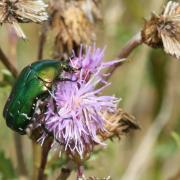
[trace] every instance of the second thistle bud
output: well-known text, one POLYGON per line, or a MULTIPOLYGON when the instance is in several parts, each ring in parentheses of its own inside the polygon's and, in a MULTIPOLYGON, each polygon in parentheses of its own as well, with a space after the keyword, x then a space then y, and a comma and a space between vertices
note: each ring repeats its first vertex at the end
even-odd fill
POLYGON ((142 32, 142 36, 143 42, 149 46, 153 47, 154 48, 162 47, 163 46, 161 38, 158 32, 159 17, 157 17, 157 16, 153 14, 150 20, 149 21, 145 20, 144 28, 143 28, 142 32))

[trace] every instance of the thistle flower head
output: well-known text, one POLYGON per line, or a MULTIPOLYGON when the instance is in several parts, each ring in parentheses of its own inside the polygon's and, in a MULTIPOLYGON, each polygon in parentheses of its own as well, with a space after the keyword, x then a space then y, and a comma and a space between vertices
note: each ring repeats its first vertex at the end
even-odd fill
POLYGON ((178 59, 180 59, 180 4, 176 2, 170 1, 169 1, 164 9, 164 11, 159 15, 153 13, 151 19, 147 21, 145 21, 145 23, 144 27, 142 31, 142 36, 144 43, 154 48, 160 47, 165 49, 164 50, 164 51, 169 54, 176 57, 178 59))
MULTIPOLYGON (((66 81, 67 80, 57 82, 55 86, 51 96, 49 100, 48 106, 44 123, 45 128, 52 133, 55 139, 54 144, 59 144, 63 146, 64 150, 69 152, 73 155, 79 155, 82 159, 85 154, 90 152, 96 144, 104 145, 98 136, 103 132, 108 132, 105 125, 109 119, 102 115, 105 112, 115 113, 118 107, 119 99, 113 96, 109 96, 101 95, 102 90, 111 84, 106 82, 103 79, 104 75, 101 71, 106 67, 108 67, 115 63, 120 61, 104 62, 103 61, 104 50, 94 48, 87 48, 84 56, 81 51, 78 57, 71 58, 70 63, 77 71, 69 73, 65 72, 62 77, 70 80, 66 81), (105 83, 101 88, 97 88, 97 85, 101 82, 105 83)), ((46 135, 40 139, 42 140, 46 135)))
POLYGON ((26 38, 25 34, 23 32, 18 23, 23 23, 32 22, 39 23, 43 21, 47 20, 48 16, 46 12, 46 9, 47 5, 42 1, 44 0, 1 0, 0 5, 0 24, 2 24, 6 23, 11 24, 14 28, 18 36, 22 38, 26 38))

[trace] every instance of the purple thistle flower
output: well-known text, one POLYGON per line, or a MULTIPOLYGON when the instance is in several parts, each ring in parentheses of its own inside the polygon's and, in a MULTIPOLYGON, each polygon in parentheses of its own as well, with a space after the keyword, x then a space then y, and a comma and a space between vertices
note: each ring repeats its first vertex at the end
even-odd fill
POLYGON ((102 72, 103 69, 112 65, 120 61, 104 62, 103 63, 104 51, 105 50, 88 47, 86 51, 85 55, 83 55, 81 50, 78 57, 73 57, 70 61, 71 66, 78 70, 72 73, 64 72, 63 77, 68 78, 75 79, 75 81, 61 81, 57 82, 50 98, 48 105, 47 111, 45 114, 45 126, 48 131, 53 133, 55 140, 53 145, 59 144, 63 146, 65 151, 69 151, 74 155, 79 154, 80 157, 83 158, 85 154, 91 151, 95 144, 106 145, 99 140, 98 134, 101 132, 107 131, 105 128, 105 123, 107 123, 108 119, 106 119, 102 116, 103 112, 116 112, 119 101, 119 99, 113 96, 106 96, 100 95, 104 88, 105 88, 111 84, 106 82, 103 80, 104 74, 102 72), (100 88, 96 88, 97 84, 101 82, 104 82, 104 86, 100 88))

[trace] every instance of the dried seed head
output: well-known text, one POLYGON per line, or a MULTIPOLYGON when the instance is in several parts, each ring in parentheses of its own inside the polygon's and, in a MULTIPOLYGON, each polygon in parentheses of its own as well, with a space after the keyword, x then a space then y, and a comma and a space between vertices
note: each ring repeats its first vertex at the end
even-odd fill
POLYGON ((164 48, 165 52, 176 57, 178 59, 180 59, 180 5, 179 3, 170 1, 165 8, 161 15, 152 14, 152 16, 150 20, 149 21, 145 21, 144 27, 142 31, 142 36, 144 43, 154 48, 161 47, 159 48, 164 48))
POLYGON ((52 28, 55 33, 55 39, 53 57, 59 59, 64 58, 68 58, 71 54, 73 49, 76 52, 74 53, 78 52, 79 48, 81 44, 88 44, 95 39, 94 26, 94 22, 98 19, 100 18, 100 14, 97 2, 92 0, 79 0, 75 1, 55 0, 51 0, 50 3, 50 13, 52 18, 51 19, 51 24, 50 24, 52 28))
POLYGON ((162 47, 162 41, 160 37, 157 29, 158 23, 159 18, 155 15, 153 14, 150 20, 149 21, 145 20, 145 22, 144 27, 142 33, 143 42, 150 46, 154 48, 162 47))
POLYGON ((126 134, 132 130, 139 129, 139 127, 135 119, 135 117, 125 112, 121 109, 116 110, 118 111, 112 113, 108 112, 103 113, 102 116, 106 119, 107 119, 105 127, 107 131, 101 132, 100 131, 100 136, 102 140, 113 139, 111 138, 118 137, 120 139, 121 136, 126 134))
POLYGON ((25 34, 23 32, 18 23, 25 23, 32 22, 39 23, 48 19, 48 16, 45 10, 46 10, 47 5, 41 0, 2 0, 0 3, 0 24, 2 24, 6 23, 11 24, 14 28, 18 36, 22 38, 26 38, 25 34))

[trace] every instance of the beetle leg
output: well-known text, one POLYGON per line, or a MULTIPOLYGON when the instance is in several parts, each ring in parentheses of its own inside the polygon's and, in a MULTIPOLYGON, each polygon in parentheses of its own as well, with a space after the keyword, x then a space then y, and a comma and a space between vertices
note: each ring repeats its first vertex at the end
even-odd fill
MULTIPOLYGON (((78 71, 82 69, 82 67, 78 68, 75 68, 68 64, 64 65, 63 66, 63 70, 66 72, 74 72, 78 71)), ((69 63, 69 62, 68 61, 68 63, 69 63)))
POLYGON ((62 69, 66 72, 74 72, 74 68, 68 64, 62 64, 62 69))
POLYGON ((77 68, 78 69, 74 68, 74 71, 79 71, 83 68, 81 67, 77 68))
POLYGON ((78 79, 77 78, 74 80, 73 80, 69 78, 59 78, 57 79, 61 82, 64 81, 77 82, 78 79))

